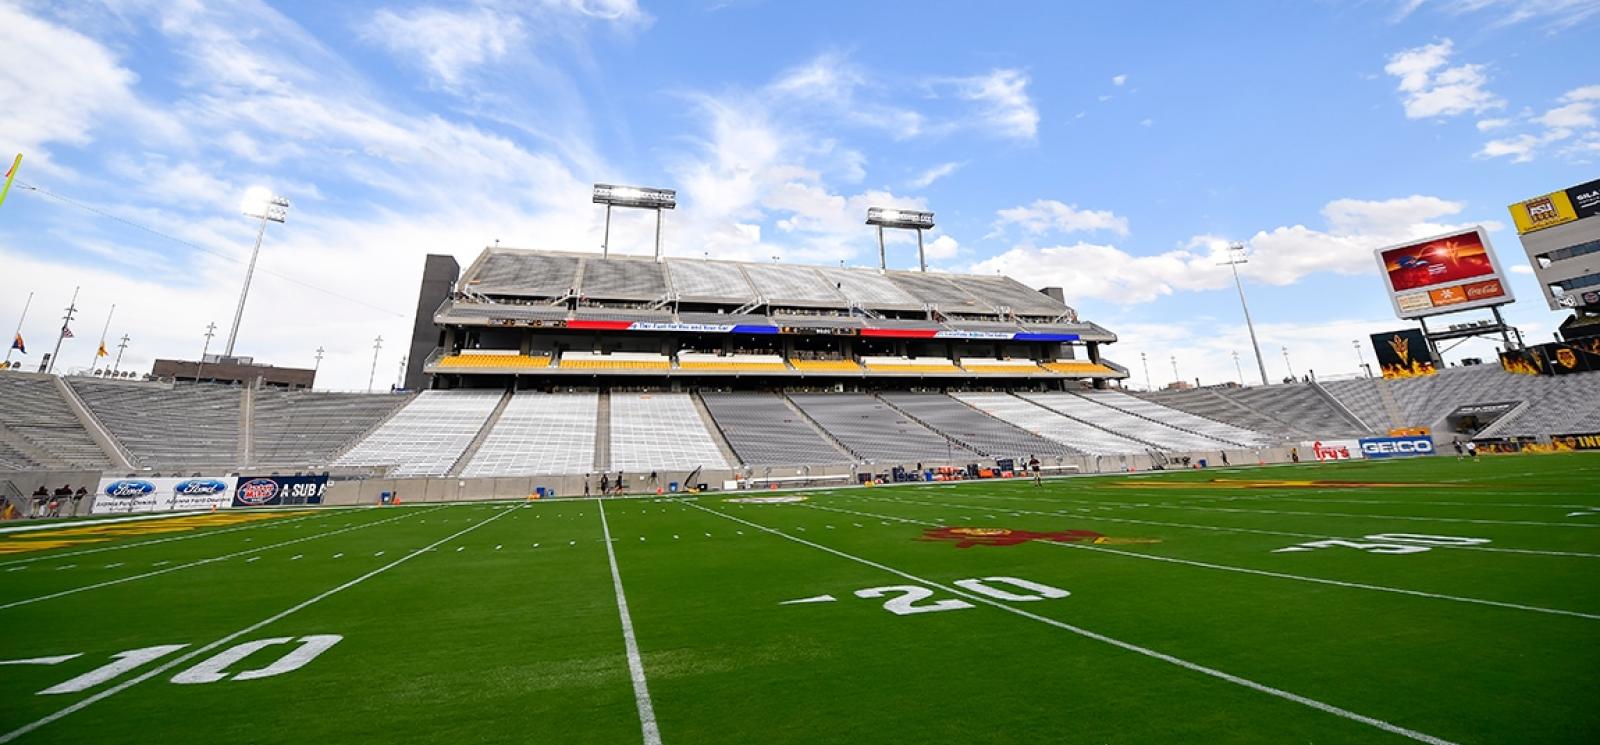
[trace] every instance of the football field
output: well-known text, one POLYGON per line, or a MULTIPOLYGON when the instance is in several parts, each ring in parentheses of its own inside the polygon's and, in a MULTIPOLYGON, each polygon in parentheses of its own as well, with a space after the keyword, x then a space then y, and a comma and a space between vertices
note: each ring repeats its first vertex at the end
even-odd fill
POLYGON ((1074 478, 801 492, 714 493, 680 499, 642 498, 214 514, 101 524, 76 521, 0 537, 0 742, 197 743, 1593 743, 1600 729, 1600 453, 1369 462, 1074 478))

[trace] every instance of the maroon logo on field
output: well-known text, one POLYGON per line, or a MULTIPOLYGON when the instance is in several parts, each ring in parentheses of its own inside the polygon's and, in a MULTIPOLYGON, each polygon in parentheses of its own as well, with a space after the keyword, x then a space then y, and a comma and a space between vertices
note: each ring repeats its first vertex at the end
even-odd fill
POLYGON ((277 495, 279 488, 278 483, 271 479, 254 479, 239 485, 237 494, 238 500, 242 503, 249 505, 259 505, 267 503, 277 495))
POLYGON ((969 527, 944 527, 927 529, 918 540, 933 541, 954 541, 957 548, 966 548, 977 545, 996 546, 1009 546, 1036 540, 1064 542, 1098 541, 1106 536, 1097 532, 1086 530, 1075 530, 1048 532, 1040 532, 999 528, 969 527))

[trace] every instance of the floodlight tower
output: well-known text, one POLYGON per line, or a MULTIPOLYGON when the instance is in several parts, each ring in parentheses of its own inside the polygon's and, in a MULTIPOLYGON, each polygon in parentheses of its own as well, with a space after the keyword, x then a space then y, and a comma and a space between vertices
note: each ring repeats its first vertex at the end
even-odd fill
POLYGON ((273 194, 263 187, 255 187, 248 190, 241 205, 241 211, 245 216, 259 218, 261 222, 239 299, 225 351, 224 356, 233 357, 236 339, 266 228, 269 222, 285 223, 289 203, 287 199, 273 194))
POLYGON ((621 186, 608 184, 596 183, 593 187, 593 203, 604 204, 606 208, 605 224, 602 251, 603 259, 609 256, 609 228, 613 206, 646 209, 653 209, 656 213, 655 258, 657 262, 661 261, 661 241, 662 211, 676 208, 676 190, 647 187, 621 186))
POLYGON ((915 229, 917 235, 919 264, 922 273, 927 271, 922 232, 935 226, 933 212, 888 208, 870 207, 867 214, 866 224, 876 226, 880 251, 880 271, 886 271, 886 252, 883 232, 885 228, 915 229))
POLYGON ((1249 311, 1237 266, 1248 262, 1244 244, 1235 242, 1228 246, 1229 260, 1221 263, 1221 265, 1228 265, 1232 270, 1252 344, 1258 364, 1259 371, 1263 385, 1268 385, 1268 379, 1260 348, 1249 311))

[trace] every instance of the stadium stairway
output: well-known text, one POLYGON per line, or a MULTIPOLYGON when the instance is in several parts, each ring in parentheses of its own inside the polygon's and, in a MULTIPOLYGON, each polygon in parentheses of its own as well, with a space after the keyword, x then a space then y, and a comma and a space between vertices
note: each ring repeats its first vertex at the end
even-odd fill
POLYGON ((507 390, 503 395, 480 429, 446 474, 451 477, 458 477, 477 453, 501 418, 513 395, 513 390, 507 390))
POLYGON ((967 449, 986 457, 994 457, 990 454, 983 449, 956 437, 911 412, 906 408, 882 395, 875 394, 874 397, 888 407, 946 440, 956 449, 967 449))
POLYGON ((1094 429, 1107 433, 1113 436, 1139 443, 1154 451, 1168 451, 1172 448, 1163 446, 1126 432, 1120 432, 1084 418, 1075 416, 1058 408, 1030 397, 1012 393, 1011 395, 1033 405, 1057 415, 1094 429))
POLYGON ((833 445, 842 452, 847 453, 857 463, 866 463, 868 459, 831 433, 791 399, 788 391, 781 391, 778 395, 782 398, 786 405, 825 440, 833 445))
POLYGON ((125 471, 134 469, 132 456, 126 447, 112 435, 110 431, 93 413, 73 388, 66 381, 64 377, 56 376, 53 380, 55 387, 73 414, 83 426, 91 438, 110 459, 114 467, 125 471))
POLYGON ((1375 427, 1364 421, 1348 406, 1331 393, 1328 389, 1316 380, 1311 380, 1310 387, 1325 400, 1344 420, 1359 431, 1378 431, 1375 427))
POLYGON ((601 390, 598 395, 593 463, 596 471, 602 473, 608 471, 610 467, 610 437, 611 403, 609 391, 601 390))
MULTIPOLYGON (((1073 391, 1068 391, 1076 396, 1120 413, 1130 415, 1157 425, 1182 432, 1211 441, 1222 447, 1231 446, 1242 448, 1256 448, 1257 444, 1226 438, 1220 435, 1204 433, 1190 427, 1180 426, 1170 421, 1163 421, 1150 416, 1127 405, 1119 405, 1115 396, 1122 396, 1137 402, 1142 400, 1116 392, 1089 394, 1073 391)), ((1175 417, 1183 412, 1172 410, 1175 417)))
POLYGON ((241 393, 239 420, 239 439, 237 445, 237 464, 251 464, 253 460, 253 438, 254 405, 256 389, 253 385, 246 385, 241 393))
POLYGON ((698 392, 689 395, 707 431, 718 448, 727 464, 731 466, 742 466, 747 465, 739 457, 729 442, 726 434, 716 420, 709 411, 705 402, 698 392))

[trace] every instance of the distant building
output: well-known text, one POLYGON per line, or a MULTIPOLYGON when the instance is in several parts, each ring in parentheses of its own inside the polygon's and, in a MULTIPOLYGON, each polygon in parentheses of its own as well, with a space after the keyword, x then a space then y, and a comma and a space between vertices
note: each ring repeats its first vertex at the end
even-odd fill
POLYGON ((311 369, 288 368, 256 363, 249 357, 227 357, 207 354, 201 361, 162 359, 155 360, 151 373, 153 377, 180 382, 236 383, 242 385, 257 385, 289 389, 309 389, 313 387, 316 371, 311 369))

